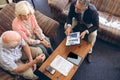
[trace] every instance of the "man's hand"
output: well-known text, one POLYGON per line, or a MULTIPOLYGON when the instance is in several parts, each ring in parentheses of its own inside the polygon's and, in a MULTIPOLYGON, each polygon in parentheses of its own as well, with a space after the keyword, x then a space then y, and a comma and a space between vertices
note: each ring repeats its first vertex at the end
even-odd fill
POLYGON ((40 42, 46 47, 49 48, 51 48, 51 44, 46 40, 44 38, 43 41, 40 42))
POLYGON ((83 31, 80 35, 80 37, 82 40, 85 36, 87 32, 85 31, 87 30, 83 31))
POLYGON ((70 28, 72 27, 67 27, 66 31, 65 32, 66 35, 69 36, 72 29, 70 28))
POLYGON ((45 59, 45 55, 43 54, 40 55, 35 58, 35 60, 38 62, 43 62, 45 59))

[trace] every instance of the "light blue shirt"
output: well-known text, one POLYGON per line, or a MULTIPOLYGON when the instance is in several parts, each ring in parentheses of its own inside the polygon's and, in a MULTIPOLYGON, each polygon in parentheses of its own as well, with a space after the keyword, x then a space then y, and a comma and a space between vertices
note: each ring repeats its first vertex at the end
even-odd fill
POLYGON ((22 38, 21 44, 14 49, 7 49, 3 47, 1 39, 0 40, 0 66, 4 69, 10 71, 12 71, 18 67, 19 66, 15 63, 19 61, 22 56, 22 54, 21 50, 24 45, 25 45, 25 42, 22 38))

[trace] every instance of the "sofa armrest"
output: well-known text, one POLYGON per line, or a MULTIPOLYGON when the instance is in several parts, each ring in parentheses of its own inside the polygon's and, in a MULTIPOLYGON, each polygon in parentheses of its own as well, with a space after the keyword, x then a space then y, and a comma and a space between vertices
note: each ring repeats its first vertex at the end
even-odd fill
POLYGON ((48 3, 51 8, 52 8, 52 7, 57 9, 58 11, 62 11, 69 2, 69 0, 52 0, 48 3))
POLYGON ((50 39, 55 40, 57 39, 55 39, 57 35, 57 29, 59 25, 60 24, 56 21, 44 15, 38 11, 35 11, 35 15, 39 26, 42 28, 43 32, 43 34, 44 32, 46 36, 50 37, 50 39))
POLYGON ((5 6, 5 7, 0 10, 0 36, 4 31, 8 30, 11 30, 12 28, 12 22, 15 17, 14 8, 15 10, 15 3, 11 3, 5 6))

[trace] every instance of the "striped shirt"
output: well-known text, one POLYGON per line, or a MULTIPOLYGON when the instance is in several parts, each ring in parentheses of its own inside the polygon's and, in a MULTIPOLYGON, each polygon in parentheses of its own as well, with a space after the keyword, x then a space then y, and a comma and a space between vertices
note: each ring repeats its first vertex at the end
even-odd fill
POLYGON ((12 71, 18 67, 19 66, 15 63, 18 61, 19 61, 22 56, 22 54, 21 50, 24 45, 25 45, 25 41, 23 40, 22 39, 21 44, 14 49, 9 49, 5 48, 2 46, 2 42, 0 38, 0 66, 4 69, 10 71, 12 71))

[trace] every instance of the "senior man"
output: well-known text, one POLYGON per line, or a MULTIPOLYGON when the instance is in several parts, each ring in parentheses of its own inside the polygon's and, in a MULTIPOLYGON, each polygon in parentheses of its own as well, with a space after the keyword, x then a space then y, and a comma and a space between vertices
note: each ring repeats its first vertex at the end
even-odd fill
POLYGON ((35 79, 39 78, 34 74, 34 72, 36 69, 36 64, 44 61, 45 57, 45 55, 41 53, 39 52, 41 51, 36 50, 38 51, 34 51, 34 53, 31 53, 30 47, 25 42, 19 34, 20 33, 18 33, 15 31, 8 31, 4 32, 1 36, 0 41, 0 66, 4 69, 8 71, 13 74, 17 74, 22 76, 27 79, 35 79), (21 59, 28 59, 29 61, 25 63, 21 61, 23 60, 21 59), (23 49, 25 51, 20 51, 23 49), (35 58, 34 60, 32 59, 35 58))

